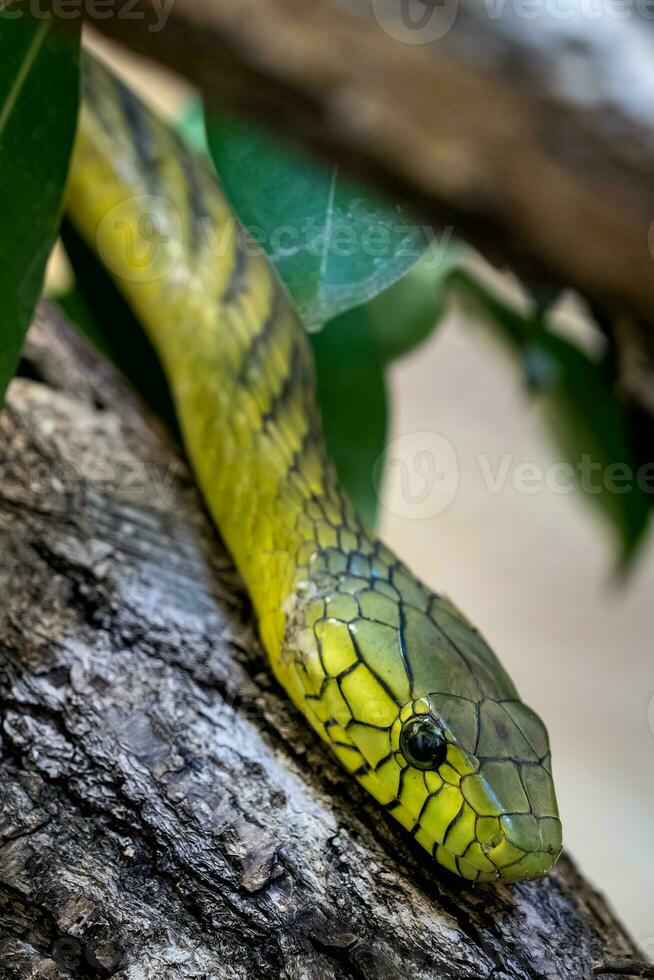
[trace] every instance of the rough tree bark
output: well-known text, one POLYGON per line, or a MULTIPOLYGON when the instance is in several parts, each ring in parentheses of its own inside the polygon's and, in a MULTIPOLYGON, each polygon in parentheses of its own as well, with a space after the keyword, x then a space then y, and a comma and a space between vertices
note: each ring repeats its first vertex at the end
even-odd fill
POLYGON ((468 887, 432 865, 336 765, 291 708, 265 668, 239 581, 198 500, 189 472, 166 434, 147 418, 126 385, 45 305, 30 334, 21 374, 12 384, 0 422, 0 579, 4 593, 0 616, 0 977, 4 980, 231 978, 377 978, 463 980, 520 980, 609 976, 638 952, 606 905, 565 857, 548 881, 510 887, 468 887))

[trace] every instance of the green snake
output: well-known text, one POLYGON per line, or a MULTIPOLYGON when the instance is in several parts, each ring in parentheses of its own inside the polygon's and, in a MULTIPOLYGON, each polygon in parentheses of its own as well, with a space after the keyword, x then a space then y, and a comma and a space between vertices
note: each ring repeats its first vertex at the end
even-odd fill
POLYGON ((87 56, 84 66, 84 94, 67 195, 68 216, 88 244, 95 249, 145 328, 163 364, 174 399, 185 447, 207 504, 245 582, 272 670, 280 684, 349 773, 446 869, 471 881, 511 882, 542 877, 552 869, 561 851, 561 830, 552 778, 548 734, 536 714, 521 701, 511 680, 481 635, 450 601, 430 591, 363 523, 342 489, 323 442, 310 344, 293 306, 266 258, 248 245, 208 163, 197 157, 100 63, 87 56))

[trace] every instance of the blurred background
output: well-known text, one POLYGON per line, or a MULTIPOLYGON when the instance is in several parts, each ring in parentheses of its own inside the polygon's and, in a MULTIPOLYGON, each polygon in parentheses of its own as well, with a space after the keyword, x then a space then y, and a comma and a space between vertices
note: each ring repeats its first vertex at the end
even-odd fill
MULTIPOLYGON (((386 465, 373 473, 380 504, 380 534, 435 591, 447 593, 473 619, 498 653, 526 701, 546 720, 550 732, 566 846, 592 881, 603 890, 647 954, 654 956, 654 722, 654 662, 650 615, 654 593, 654 544, 648 538, 626 580, 615 577, 616 551, 604 520, 577 492, 562 492, 546 477, 561 459, 546 433, 539 411, 527 394, 523 371, 506 356, 473 312, 453 306, 436 331, 408 355, 391 362, 387 374, 391 404, 386 465), (424 469, 423 446, 437 450, 443 473, 424 469), (529 483, 528 473, 544 476, 529 483)), ((178 81, 90 36, 91 43, 158 111, 179 116, 192 93, 178 81)), ((588 318, 570 298, 563 298, 552 318, 563 336, 572 336, 584 348, 593 349, 600 341, 588 318)), ((521 302, 516 286, 474 259, 473 266, 505 295, 521 302)), ((51 264, 50 283, 60 286, 67 274, 58 253, 51 264)))

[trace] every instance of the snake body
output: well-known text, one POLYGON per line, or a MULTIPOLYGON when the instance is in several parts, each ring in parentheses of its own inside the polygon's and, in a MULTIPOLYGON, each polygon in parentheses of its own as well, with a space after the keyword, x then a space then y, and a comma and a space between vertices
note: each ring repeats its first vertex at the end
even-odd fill
POLYGON ((105 264, 145 328, 163 364, 172 391, 187 453, 209 508, 246 584, 273 672, 288 695, 347 770, 447 869, 469 880, 509 882, 546 875, 561 851, 561 831, 552 779, 547 731, 535 713, 522 703, 510 678, 477 630, 448 600, 431 592, 361 521, 342 489, 323 444, 310 345, 292 305, 266 258, 251 247, 240 229, 208 164, 192 155, 183 143, 100 63, 87 56, 84 68, 84 98, 70 177, 67 206, 70 219, 105 264))

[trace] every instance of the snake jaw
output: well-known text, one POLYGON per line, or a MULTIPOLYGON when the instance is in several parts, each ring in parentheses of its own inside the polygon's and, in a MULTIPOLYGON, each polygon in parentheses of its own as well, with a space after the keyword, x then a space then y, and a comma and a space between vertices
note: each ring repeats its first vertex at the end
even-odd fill
POLYGON ((466 799, 466 780, 471 777, 463 777, 458 789, 447 783, 422 806, 418 819, 411 829, 415 839, 432 854, 439 863, 452 872, 470 881, 511 883, 542 878, 552 870, 561 852, 561 825, 557 816, 543 816, 533 811, 519 814, 503 811, 497 799, 496 787, 488 788, 486 810, 494 809, 499 816, 480 816, 466 799))

